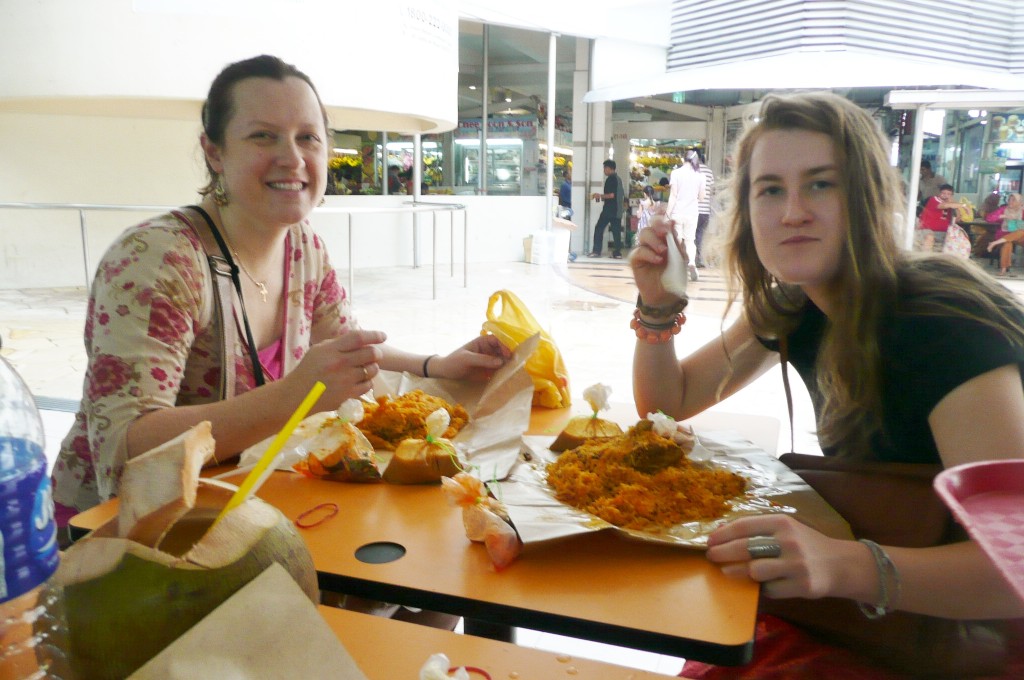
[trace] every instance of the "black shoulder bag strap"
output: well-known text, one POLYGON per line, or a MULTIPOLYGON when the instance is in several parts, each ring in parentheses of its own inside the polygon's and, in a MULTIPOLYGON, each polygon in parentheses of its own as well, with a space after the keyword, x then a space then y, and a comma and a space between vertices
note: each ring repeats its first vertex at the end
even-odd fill
POLYGON ((246 312, 241 286, 238 267, 234 261, 225 241, 209 214, 200 205, 187 206, 203 216, 223 255, 206 254, 215 279, 215 284, 219 291, 217 304, 222 323, 223 356, 221 393, 224 399, 233 395, 234 381, 234 351, 233 344, 227 340, 234 337, 233 329, 234 319, 231 313, 230 295, 226 287, 229 278, 238 296, 246 337, 246 341, 255 380, 257 386, 265 385, 265 378, 246 312))
POLYGON ((779 346, 782 374, 788 411, 790 428, 791 449, 790 453, 795 453, 794 408, 787 368, 788 362, 788 336, 780 336, 779 341, 779 346))

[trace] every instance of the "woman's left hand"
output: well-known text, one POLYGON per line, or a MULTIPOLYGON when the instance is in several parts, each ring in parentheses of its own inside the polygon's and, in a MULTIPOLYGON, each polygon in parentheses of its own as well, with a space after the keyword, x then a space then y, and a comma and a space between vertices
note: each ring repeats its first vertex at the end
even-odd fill
POLYGON ((778 514, 769 514, 739 518, 717 529, 709 535, 707 556, 710 561, 722 564, 722 573, 734 577, 748 577, 763 584, 761 593, 772 598, 818 598, 836 595, 841 575, 843 544, 859 547, 857 543, 829 538, 789 516, 778 514), (779 556, 753 559, 748 550, 748 539, 754 537, 770 537, 781 549, 779 556))
POLYGON ((511 358, 511 351, 501 343, 499 339, 492 335, 483 335, 475 338, 446 356, 433 359, 428 366, 430 377, 477 381, 482 382, 487 380, 511 358))

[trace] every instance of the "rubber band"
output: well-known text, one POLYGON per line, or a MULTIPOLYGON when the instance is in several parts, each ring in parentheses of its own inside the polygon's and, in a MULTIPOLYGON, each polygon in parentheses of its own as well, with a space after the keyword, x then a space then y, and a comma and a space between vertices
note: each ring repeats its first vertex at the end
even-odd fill
POLYGON ((339 510, 339 506, 335 503, 331 502, 324 502, 302 513, 296 518, 295 523, 299 528, 311 528, 319 525, 338 514, 339 510), (326 514, 319 519, 313 522, 303 522, 304 518, 322 509, 326 509, 326 514))
POLYGON ((481 668, 469 666, 456 666, 448 669, 448 674, 455 673, 460 667, 470 674, 478 674, 487 680, 492 680, 492 678, 488 672, 481 668))

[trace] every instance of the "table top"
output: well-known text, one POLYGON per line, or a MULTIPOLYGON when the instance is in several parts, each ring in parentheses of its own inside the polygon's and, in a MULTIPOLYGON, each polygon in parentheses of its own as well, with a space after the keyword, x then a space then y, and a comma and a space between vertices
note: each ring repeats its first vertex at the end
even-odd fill
MULTIPOLYGON (((430 627, 328 607, 322 606, 318 610, 369 680, 394 680, 398 678, 416 678, 420 669, 430 656, 437 653, 444 653, 454 665, 475 667, 487 671, 493 680, 551 678, 567 677, 576 680, 652 680, 670 677, 662 674, 638 670, 552 652, 533 649, 470 635, 462 635, 430 627)), ((471 680, 481 680, 481 675, 471 674, 471 680)))
MULTIPOLYGON (((258 496, 279 508, 291 520, 320 503, 336 503, 342 512, 317 527, 300 530, 312 556, 323 589, 466 616, 486 622, 545 631, 720 664, 743 664, 750 660, 759 590, 753 581, 727 578, 697 550, 628 539, 614 532, 602 532, 527 546, 519 559, 500 573, 494 570, 483 546, 466 540, 460 510, 450 505, 437 486, 402 486, 386 484, 352 484, 310 479, 293 473, 277 472, 260 488, 258 496), (394 561, 379 563, 362 561, 363 551, 384 546, 402 554, 394 561)), ((86 530, 99 526, 116 513, 116 499, 74 517, 72 526, 86 530)), ((530 433, 555 433, 572 414, 567 409, 535 414, 530 433)), ((750 422, 762 439, 771 440, 771 420, 777 442, 778 420, 767 418, 750 422)), ((747 416, 721 416, 721 424, 743 432, 747 416)))

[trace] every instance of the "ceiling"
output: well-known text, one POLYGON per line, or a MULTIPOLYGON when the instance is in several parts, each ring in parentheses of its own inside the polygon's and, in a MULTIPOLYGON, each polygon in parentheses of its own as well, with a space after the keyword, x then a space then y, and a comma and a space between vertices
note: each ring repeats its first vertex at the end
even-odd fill
MULTIPOLYGON (((489 28, 488 73, 490 96, 488 110, 491 115, 507 112, 511 115, 536 114, 538 105, 548 99, 548 73, 549 33, 491 24, 489 28)), ((769 90, 704 89, 677 94, 670 92, 613 101, 613 119, 621 121, 689 121, 703 119, 692 107, 732 106, 750 103, 763 97, 769 90)), ((483 24, 462 20, 459 25, 459 76, 458 103, 460 119, 481 117, 483 74, 483 24)), ((584 38, 562 35, 556 40, 556 113, 571 116, 573 100, 573 76, 578 42, 589 42, 584 38)), ((882 108, 889 87, 836 89, 835 91, 868 108, 882 108)))

